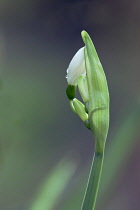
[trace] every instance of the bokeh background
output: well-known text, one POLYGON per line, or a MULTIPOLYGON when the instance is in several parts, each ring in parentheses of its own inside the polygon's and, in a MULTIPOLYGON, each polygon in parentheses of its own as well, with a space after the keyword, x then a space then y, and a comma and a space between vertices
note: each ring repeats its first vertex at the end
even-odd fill
POLYGON ((139 25, 140 15, 140 1, 120 0, 115 1, 109 0, 87 0, 82 1, 62 0, 58 1, 54 0, 0 0, 0 210, 75 210, 80 209, 86 185, 94 149, 94 140, 89 130, 86 129, 79 118, 71 112, 65 92, 67 85, 65 77, 68 64, 75 53, 83 44, 80 33, 83 29, 89 33, 95 45, 107 77, 111 100, 111 109, 110 128, 106 146, 105 161, 97 205, 97 210, 140 210, 140 204, 139 198, 140 192, 140 103, 140 56, 139 52, 140 46, 140 29, 139 25))

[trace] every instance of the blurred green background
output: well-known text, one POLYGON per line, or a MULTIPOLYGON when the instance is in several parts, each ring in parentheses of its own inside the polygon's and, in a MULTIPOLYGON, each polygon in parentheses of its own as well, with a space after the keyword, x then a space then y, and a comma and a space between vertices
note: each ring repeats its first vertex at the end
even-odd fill
POLYGON ((89 33, 95 45, 107 77, 111 100, 111 114, 109 135, 107 141, 105 161, 97 205, 97 210, 140 210, 139 196, 140 192, 140 140, 140 72, 139 68, 140 30, 139 24, 140 14, 140 1, 120 0, 116 1, 106 0, 69 1, 43 0, 19 0, 0 0, 0 124, 0 210, 76 210, 80 209, 86 185, 94 149, 94 143, 92 135, 84 126, 79 118, 71 112, 65 92, 67 85, 65 77, 68 64, 75 53, 83 44, 80 33, 83 29, 89 33))

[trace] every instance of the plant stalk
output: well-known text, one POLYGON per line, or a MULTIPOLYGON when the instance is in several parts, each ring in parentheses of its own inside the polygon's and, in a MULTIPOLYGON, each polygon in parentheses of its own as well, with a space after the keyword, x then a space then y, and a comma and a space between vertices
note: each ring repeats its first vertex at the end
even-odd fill
POLYGON ((95 152, 94 154, 92 163, 89 177, 86 191, 81 210, 94 210, 95 208, 96 200, 98 192, 98 191, 100 180, 102 169, 104 157, 104 150, 101 152, 97 152, 95 148, 95 152))

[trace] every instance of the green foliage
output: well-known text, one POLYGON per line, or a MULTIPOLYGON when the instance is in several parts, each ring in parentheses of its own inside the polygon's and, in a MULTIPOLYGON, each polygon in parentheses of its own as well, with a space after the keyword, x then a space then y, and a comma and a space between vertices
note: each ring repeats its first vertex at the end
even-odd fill
MULTIPOLYGON (((139 104, 136 100, 134 105, 130 108, 127 108, 126 113, 123 117, 119 117, 118 121, 119 125, 118 129, 117 130, 113 130, 109 136, 108 143, 106 150, 105 161, 104 160, 103 171, 103 175, 101 179, 101 182, 99 190, 99 195, 97 199, 97 209, 101 210, 105 208, 110 202, 110 197, 114 192, 114 191, 120 182, 121 177, 124 172, 124 168, 126 168, 129 163, 130 157, 133 154, 136 144, 137 137, 139 133, 139 129, 140 119, 139 120, 140 113, 139 104)), ((73 208, 75 209, 80 208, 80 202, 82 198, 83 194, 84 186, 80 184, 85 182, 86 178, 84 174, 82 178, 81 176, 81 180, 79 184, 77 183, 76 189, 72 190, 74 191, 72 195, 65 201, 64 201, 62 210, 69 210, 73 208), (77 199, 74 198, 76 197, 77 199)), ((113 206, 115 207, 111 209, 113 210, 117 210, 115 209, 119 206, 113 206)), ((121 202, 117 204, 121 207, 121 202)))
POLYGON ((139 130, 140 118, 139 120, 140 112, 139 105, 137 101, 136 101, 132 108, 130 109, 127 108, 127 114, 120 120, 120 124, 119 128, 116 132, 112 132, 112 138, 110 142, 109 143, 106 153, 105 160, 103 168, 103 172, 104 176, 102 176, 101 181, 101 187, 99 191, 99 202, 98 203, 100 208, 102 209, 104 204, 111 194, 112 192, 115 188, 119 181, 119 179, 118 178, 116 182, 116 174, 121 178, 122 173, 120 172, 119 174, 119 170, 123 172, 123 168, 128 164, 129 159, 133 153, 136 143, 136 141, 139 130), (101 203, 100 200, 101 200, 103 201, 101 203), (114 137, 114 133, 116 133, 115 135, 114 137))
POLYGON ((51 210, 55 209, 55 206, 57 209, 58 201, 66 188, 69 181, 73 175, 75 171, 76 167, 76 163, 73 161, 69 159, 64 159, 54 168, 46 178, 42 184, 42 185, 34 201, 30 210, 51 210))

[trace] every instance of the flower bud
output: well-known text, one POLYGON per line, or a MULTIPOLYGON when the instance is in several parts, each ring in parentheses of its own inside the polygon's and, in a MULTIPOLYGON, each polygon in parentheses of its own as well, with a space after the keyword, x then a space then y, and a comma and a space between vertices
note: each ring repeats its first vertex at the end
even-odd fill
POLYGON ((78 100, 76 99, 77 98, 73 99, 73 104, 75 109, 75 113, 80 117, 83 122, 84 120, 84 122, 88 120, 88 115, 85 110, 85 106, 78 100))
POLYGON ((72 85, 68 85, 67 89, 66 90, 67 97, 71 100, 73 100, 75 96, 76 92, 76 86, 72 85))
POLYGON ((80 94, 82 98, 85 103, 88 102, 89 102, 89 94, 88 89, 87 76, 85 75, 83 75, 79 77, 78 82, 78 87, 80 94))
POLYGON ((80 48, 76 54, 74 56, 71 61, 67 70, 67 74, 66 78, 67 78, 68 85, 75 86, 77 85, 77 83, 79 76, 86 74, 85 64, 84 53, 84 47, 80 48))

